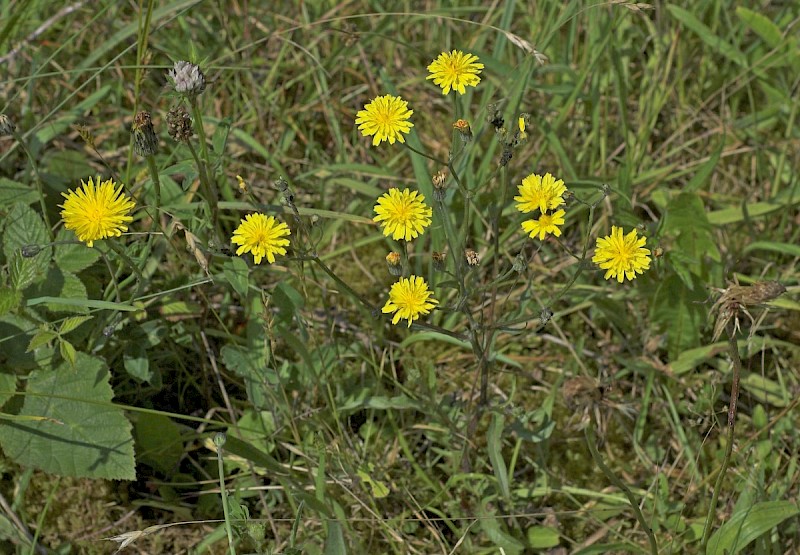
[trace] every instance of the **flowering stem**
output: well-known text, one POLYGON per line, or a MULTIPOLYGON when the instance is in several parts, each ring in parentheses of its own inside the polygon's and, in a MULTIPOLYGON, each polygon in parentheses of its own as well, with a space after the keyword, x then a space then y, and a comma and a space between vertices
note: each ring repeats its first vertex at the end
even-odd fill
POLYGON ((594 423, 590 420, 585 430, 585 435, 590 453, 594 461, 603 473, 613 485, 622 490, 628 499, 637 520, 646 534, 648 538, 652 555, 658 555, 658 545, 654 534, 639 507, 638 502, 634 495, 625 483, 620 480, 609 467, 605 465, 596 447, 596 440, 594 432, 594 423))
POLYGON ((727 443, 724 458, 715 483, 711 502, 709 506, 703 533, 700 552, 705 553, 710 536, 712 521, 720 493, 723 480, 732 455, 739 388, 739 384, 742 364, 739 354, 735 328, 732 322, 728 324, 728 344, 729 352, 733 365, 733 373, 728 413, 727 443))
POLYGON ((200 182, 203 189, 203 193, 210 208, 212 222, 217 222, 218 212, 218 204, 216 195, 213 187, 208 177, 205 164, 198 156, 196 151, 190 142, 186 142, 187 145, 193 157, 198 168, 200 182))
POLYGON ((227 492, 225 485, 224 472, 224 468, 222 452, 226 437, 224 433, 217 433, 214 438, 214 442, 217 449, 218 469, 220 484, 220 490, 226 529, 229 545, 231 555, 236 555, 236 551, 234 546, 232 529, 230 521, 227 492))
POLYGON ((108 242, 108 246, 126 263, 135 275, 137 280, 141 283, 145 283, 145 279, 140 269, 136 265, 130 257, 112 240, 108 242))
POLYGON ((196 96, 191 96, 189 100, 191 106, 193 119, 195 124, 195 130, 198 136, 200 143, 203 163, 208 163, 208 158, 207 141, 204 129, 202 114, 202 112, 199 108, 196 96))
POLYGON ((154 156, 151 155, 146 157, 148 167, 154 187, 155 191, 156 199, 156 206, 157 210, 161 208, 161 188, 159 176, 155 161, 154 156))

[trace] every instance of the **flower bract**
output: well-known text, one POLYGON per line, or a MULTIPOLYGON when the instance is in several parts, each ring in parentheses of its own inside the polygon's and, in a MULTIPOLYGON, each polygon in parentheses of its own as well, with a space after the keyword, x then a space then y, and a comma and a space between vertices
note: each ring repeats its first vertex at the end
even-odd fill
POLYGON ((427 284, 422 277, 412 275, 408 278, 402 278, 391 286, 388 300, 382 309, 382 313, 394 313, 392 324, 396 324, 402 319, 407 319, 409 328, 413 321, 418 319, 420 315, 427 315, 439 302, 432 297, 432 293, 428 288, 427 284))
POLYGON ((430 74, 427 79, 432 79, 434 83, 442 88, 443 94, 447 95, 452 90, 456 91, 463 95, 466 91, 466 86, 476 86, 480 81, 479 75, 484 65, 478 62, 478 56, 456 50, 449 52, 442 52, 428 67, 430 74))
POLYGON ((62 193, 66 200, 63 205, 59 205, 62 209, 61 214, 66 229, 73 230, 80 241, 86 242, 87 246, 92 247, 94 241, 111 237, 117 237, 129 229, 126 224, 134 219, 128 215, 135 205, 135 201, 122 194, 122 184, 118 187, 112 179, 101 182, 99 177, 94 180, 90 177, 88 182, 81 181, 82 187, 74 191, 70 190, 66 193, 62 193))
POLYGON ((424 203, 425 197, 417 191, 411 191, 407 188, 401 192, 398 188, 393 188, 379 198, 374 208, 376 215, 374 221, 382 224, 384 236, 391 236, 393 240, 402 240, 410 241, 423 233, 425 228, 431 224, 432 209, 424 203))
POLYGON ((543 240, 547 234, 551 234, 557 237, 561 236, 561 231, 559 226, 564 224, 565 211, 561 209, 551 214, 543 213, 538 220, 534 219, 525 221, 521 224, 526 233, 533 239, 538 235, 538 240, 543 240))
POLYGON ((262 259, 266 257, 269 263, 275 263, 275 254, 286 255, 285 247, 291 242, 285 238, 291 234, 287 224, 278 221, 272 216, 257 213, 247 215, 241 222, 239 226, 234 232, 231 241, 235 244, 240 245, 236 252, 237 256, 248 252, 252 252, 256 264, 260 264, 262 259))
POLYGON ((604 279, 616 278, 620 284, 626 278, 631 281, 650 267, 650 251, 644 247, 647 237, 638 237, 636 228, 624 235, 622 227, 612 226, 611 234, 605 237, 597 239, 595 252, 592 261, 605 271, 604 279))
POLYGON ((393 144, 397 141, 404 143, 405 139, 403 134, 408 134, 413 124, 408 120, 414 111, 407 109, 407 102, 398 97, 387 94, 383 96, 379 96, 364 106, 364 109, 358 112, 355 122, 364 137, 373 136, 372 145, 377 147, 383 140, 393 144))
POLYGON ((537 174, 532 174, 524 178, 521 185, 518 186, 519 196, 515 196, 514 200, 518 201, 517 208, 520 212, 526 213, 531 212, 537 209, 543 213, 548 210, 552 210, 565 203, 563 196, 567 189, 562 180, 557 180, 550 173, 546 173, 543 177, 537 174))

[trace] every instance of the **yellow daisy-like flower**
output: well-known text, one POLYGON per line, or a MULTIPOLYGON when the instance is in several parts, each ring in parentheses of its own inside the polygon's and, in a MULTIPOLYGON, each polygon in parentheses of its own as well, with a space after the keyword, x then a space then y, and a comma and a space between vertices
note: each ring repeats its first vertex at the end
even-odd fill
POLYGON ((463 95, 466 91, 465 86, 476 86, 480 81, 479 73, 485 66, 478 62, 478 57, 472 54, 462 52, 457 50, 449 52, 442 52, 428 67, 430 74, 426 79, 431 80, 442 88, 444 96, 448 94, 452 89, 463 95))
POLYGON ((129 228, 126 225, 134 219, 127 214, 135 207, 135 201, 122 194, 122 184, 118 187, 112 179, 101 182, 100 177, 96 177, 96 182, 90 177, 87 183, 81 179, 82 188, 62 194, 66 199, 63 205, 58 206, 64 209, 60 212, 66 229, 73 230, 80 241, 85 242, 88 247, 92 247, 94 241, 111 237, 118 237, 129 228))
POLYGON ((565 210, 561 209, 552 214, 543 213, 538 220, 534 219, 525 221, 521 224, 526 233, 528 233, 530 238, 535 238, 538 233, 538 240, 543 240, 546 234, 552 234, 557 237, 561 236, 561 231, 558 226, 565 224, 564 218, 565 214, 565 210))
POLYGON ((596 251, 592 261, 606 271, 604 278, 607 279, 615 277, 620 284, 626 278, 631 281, 650 267, 650 250, 644 248, 646 237, 638 238, 636 228, 624 236, 621 227, 612 226, 611 234, 603 238, 598 238, 596 244, 596 251))
POLYGON ((562 180, 556 180, 550 173, 546 173, 543 177, 537 174, 532 174, 524 178, 521 185, 518 186, 520 195, 513 198, 517 201, 517 209, 521 212, 526 213, 531 212, 537 209, 543 213, 548 210, 552 210, 565 203, 563 196, 567 190, 562 180))
POLYGON ((373 136, 372 145, 377 146, 382 140, 394 145, 395 141, 405 142, 403 134, 408 134, 413 124, 408 120, 414 112, 406 107, 408 103, 400 98, 388 94, 383 96, 379 96, 364 106, 364 109, 358 112, 355 122, 364 137, 373 136))
POLYGON ((292 233, 286 224, 278 221, 272 216, 257 213, 249 214, 243 219, 231 238, 232 243, 240 245, 236 252, 237 256, 248 252, 252 252, 256 264, 260 264, 262 259, 266 257, 269 263, 274 263, 276 254, 285 255, 287 249, 283 248, 291 243, 286 237, 292 233))
POLYGON ((391 236, 393 240, 404 240, 409 241, 423 233, 425 228, 431 224, 432 209, 424 204, 425 196, 415 191, 411 191, 407 188, 401 192, 398 188, 393 188, 379 198, 374 208, 376 215, 374 221, 382 225, 384 236, 391 236))
POLYGON ((396 324, 402 319, 407 319, 409 328, 413 321, 418 319, 420 315, 427 315, 439 302, 432 297, 432 292, 428 290, 427 282, 421 277, 412 275, 408 278, 402 278, 391 286, 389 299, 382 309, 383 313, 395 313, 392 320, 392 324, 396 324))

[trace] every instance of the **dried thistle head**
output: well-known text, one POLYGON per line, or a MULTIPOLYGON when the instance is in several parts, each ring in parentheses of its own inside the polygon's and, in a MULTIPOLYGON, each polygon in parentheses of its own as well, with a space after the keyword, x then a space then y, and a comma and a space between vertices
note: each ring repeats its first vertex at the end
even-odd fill
POLYGON ((712 341, 716 341, 729 324, 734 323, 731 333, 733 337, 740 329, 739 315, 743 314, 747 316, 751 323, 751 336, 754 331, 755 320, 749 312, 748 307, 758 306, 775 299, 786 291, 785 287, 777 281, 763 281, 748 285, 731 284, 728 288, 721 290, 720 296, 711 308, 710 313, 716 312, 717 316, 712 341))
POLYGON ((193 135, 192 120, 186 108, 181 105, 170 110, 167 115, 168 134, 174 139, 179 142, 188 142, 193 135))
POLYGON ((153 156, 157 153, 158 147, 158 139, 152 122, 152 118, 150 113, 146 111, 140 111, 135 115, 131 130, 134 137, 134 150, 140 156, 144 157, 153 156))
POLYGON ((8 116, 4 114, 0 114, 0 136, 9 136, 13 135, 14 131, 16 130, 16 126, 12 120, 8 116))

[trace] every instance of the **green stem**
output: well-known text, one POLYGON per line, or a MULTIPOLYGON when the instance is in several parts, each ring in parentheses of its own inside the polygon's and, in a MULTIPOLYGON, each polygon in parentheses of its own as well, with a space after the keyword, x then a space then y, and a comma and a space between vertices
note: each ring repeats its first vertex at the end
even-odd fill
POLYGON ((220 432, 215 435, 214 442, 217 448, 218 469, 220 484, 220 489, 224 515, 226 531, 229 543, 229 547, 231 555, 236 555, 236 551, 234 546, 232 529, 230 519, 227 492, 225 485, 223 457, 222 453, 226 438, 225 434, 220 432))
POLYGON ((35 181, 38 193, 40 206, 42 212, 42 216, 49 231, 53 229, 52 228, 47 211, 44 193, 43 182, 34 159, 31 153, 27 147, 22 136, 15 130, 11 134, 18 143, 25 153, 28 159, 35 177, 35 181))
POLYGON ((638 505, 638 502, 631 490, 623 483, 603 461, 596 447, 596 440, 594 432, 594 423, 590 420, 585 430, 585 435, 590 453, 594 461, 611 483, 621 490, 627 497, 637 520, 648 537, 650 548, 652 555, 658 555, 658 545, 654 533, 645 519, 638 505))
POLYGON ((712 498, 706 518, 701 544, 701 553, 705 553, 711 532, 713 517, 721 490, 724 477, 732 455, 740 378, 742 367, 742 363, 739 355, 735 329, 731 323, 728 327, 728 342, 729 352, 733 365, 733 375, 728 413, 727 443, 724 458, 715 483, 712 498))
POLYGON ((161 188, 158 170, 155 161, 154 156, 146 156, 146 159, 151 178, 154 185, 155 192, 156 198, 156 206, 157 210, 161 208, 161 188))
POLYGON ((203 123, 202 112, 199 107, 196 96, 192 96, 189 100, 192 111, 192 114, 194 122, 195 132, 197 133, 201 148, 201 153, 203 162, 208 163, 208 158, 207 141, 203 123))
POLYGON ((130 257, 117 245, 112 241, 108 242, 109 247, 126 263, 133 272, 140 283, 144 283, 145 279, 140 269, 136 265, 130 257))

